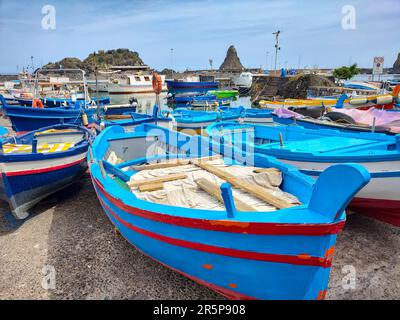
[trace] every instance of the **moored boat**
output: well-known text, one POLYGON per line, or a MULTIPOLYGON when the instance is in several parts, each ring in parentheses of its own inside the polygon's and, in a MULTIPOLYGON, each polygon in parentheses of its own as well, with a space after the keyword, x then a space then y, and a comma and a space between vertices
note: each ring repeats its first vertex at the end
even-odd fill
POLYGON ((29 209, 49 195, 58 191, 76 181, 87 170, 86 155, 91 134, 86 128, 72 125, 58 125, 45 128, 16 137, 10 137, 0 140, 0 198, 8 203, 15 218, 24 219, 29 215, 29 209))
POLYGON ((242 123, 252 123, 267 124, 271 124, 273 123, 272 110, 267 109, 245 108, 242 106, 238 107, 221 107, 218 109, 225 111, 233 111, 241 114, 241 115, 238 121, 242 123))
MULTIPOLYGON (((115 79, 111 81, 111 82, 107 84, 107 88, 110 95, 123 94, 132 94, 149 93, 153 93, 154 91, 152 83, 152 74, 134 74, 132 75, 127 75, 122 78, 115 79)), ((162 92, 167 90, 165 83, 165 75, 159 75, 162 82, 162 92)))
POLYGON ((68 108, 64 107, 60 108, 37 108, 21 106, 8 105, 0 94, 0 100, 3 106, 3 111, 10 120, 14 131, 18 133, 33 131, 41 128, 58 124, 74 124, 78 125, 85 124, 91 125, 94 121, 93 117, 97 112, 97 107, 85 108, 81 107, 75 108, 68 108))
MULTIPOLYGON (((83 106, 85 103, 85 99, 59 98, 45 97, 40 99, 45 107, 51 108, 60 107, 65 107, 77 105, 83 106)), ((90 106, 96 105, 98 100, 100 105, 106 105, 110 103, 110 97, 100 97, 99 99, 95 98, 91 98, 85 105, 90 106)), ((34 98, 15 98, 19 105, 32 107, 34 98)))
MULTIPOLYGON (((331 111, 325 113, 321 112, 321 116, 317 118, 307 117, 291 110, 281 109, 277 109, 272 112, 273 122, 286 125, 299 125, 308 129, 330 129, 339 130, 345 132, 367 132, 384 133, 390 135, 396 134, 398 131, 398 124, 393 123, 393 127, 387 122, 384 126, 379 122, 373 123, 373 118, 371 122, 358 122, 346 113, 346 109, 331 109, 331 111)), ((394 121, 397 117, 393 117, 394 121)), ((327 109, 323 110, 327 112, 327 109)), ((366 112, 365 110, 360 112, 366 112)))
MULTIPOLYGON (((246 125, 234 123, 220 123, 216 125, 212 125, 206 129, 207 134, 218 142, 235 146, 241 149, 245 147, 254 150, 254 152, 275 157, 286 163, 297 166, 301 172, 316 178, 327 168, 333 164, 351 162, 363 165, 370 173, 372 178, 370 183, 357 194, 350 207, 355 211, 400 227, 400 174, 400 135, 394 136, 372 133, 352 133, 333 130, 312 130, 297 126, 278 126, 246 125)), ((348 183, 348 179, 344 178, 343 184, 348 183)), ((332 192, 338 191, 333 188, 332 192)))
POLYGON ((93 126, 97 132, 101 132, 105 128, 116 125, 123 127, 125 131, 131 131, 137 126, 141 124, 146 123, 156 124, 160 126, 167 127, 171 125, 171 119, 167 117, 163 117, 158 115, 158 108, 156 105, 153 109, 153 114, 151 115, 133 112, 125 113, 121 115, 109 115, 105 114, 101 119, 96 119, 93 126))
POLYGON ((212 90, 207 93, 214 96, 216 96, 217 99, 228 98, 233 98, 239 95, 239 91, 237 90, 212 90))
MULTIPOLYGON (((284 165, 270 158, 259 155, 254 156, 254 166, 232 165, 232 158, 226 157, 216 162, 202 158, 215 155, 209 152, 209 141, 199 136, 190 136, 144 124, 131 133, 124 133, 124 129, 116 126, 104 130, 94 142, 88 158, 92 180, 101 205, 111 221, 126 239, 140 250, 162 264, 230 298, 287 299, 323 299, 326 293, 336 238, 345 221, 344 208, 356 192, 368 182, 370 176, 361 166, 353 165, 334 166, 323 173, 315 184, 291 166, 284 165), (238 200, 241 190, 222 182, 232 180, 233 171, 237 179, 250 179, 259 173, 258 181, 269 171, 281 176, 276 189, 277 194, 295 197, 294 203, 271 214, 261 204, 260 211, 245 211, 255 200, 244 203, 238 200), (149 191, 149 184, 141 184, 148 173, 163 182, 158 193, 149 191), (186 192, 184 200, 190 196, 191 204, 171 204, 168 195, 186 192), (186 177, 172 177, 174 166, 179 166, 179 173, 185 172, 186 177), (331 193, 331 186, 338 186, 338 193, 331 193), (197 176, 213 181, 204 184, 197 176), (165 181, 166 171, 169 177, 165 181), (223 174, 225 179, 218 179, 223 174)), ((254 190, 257 184, 252 183, 254 190)))
POLYGON ((167 87, 169 91, 179 91, 177 92, 187 91, 191 92, 196 91, 208 91, 213 89, 217 89, 219 85, 219 83, 215 81, 182 81, 170 80, 166 80, 167 87))
POLYGON ((166 117, 170 116, 175 124, 177 130, 193 130, 199 133, 204 129, 211 124, 215 122, 236 120, 241 116, 240 112, 235 111, 197 111, 180 108, 175 110, 170 114, 164 116, 166 117))
MULTIPOLYGON (((150 125, 136 127, 135 132, 125 133, 123 128, 115 126, 105 129, 94 142, 88 157, 93 184, 102 208, 114 225, 129 242, 145 254, 164 265, 230 298, 255 299, 324 299, 327 291, 329 276, 337 234, 343 227, 345 219, 344 209, 354 194, 369 181, 369 174, 359 165, 336 165, 323 172, 316 183, 298 172, 296 168, 279 163, 275 159, 261 155, 247 155, 254 161, 246 166, 233 161, 231 150, 224 150, 228 156, 215 159, 208 140, 199 136, 190 136, 150 125), (265 184, 270 173, 276 177, 273 189, 276 196, 272 196, 265 184), (258 189, 258 197, 269 196, 270 201, 279 199, 285 203, 266 204, 253 194, 258 189), (344 177, 349 178, 349 183, 343 184, 344 177), (250 185, 242 180, 253 181, 250 185)), ((220 145, 212 145, 217 150, 221 150, 220 145)))

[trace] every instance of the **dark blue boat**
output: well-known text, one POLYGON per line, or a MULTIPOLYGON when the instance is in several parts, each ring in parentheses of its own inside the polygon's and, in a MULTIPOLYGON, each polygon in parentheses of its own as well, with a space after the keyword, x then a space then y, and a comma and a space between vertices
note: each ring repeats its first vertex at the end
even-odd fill
MULTIPOLYGON (((45 107, 53 108, 55 107, 72 106, 78 104, 83 106, 84 104, 84 100, 82 99, 73 100, 70 98, 41 98, 41 100, 45 107)), ((25 106, 32 106, 33 100, 34 99, 28 98, 16 98, 16 100, 20 105, 25 106)), ((103 98, 99 98, 100 105, 105 105, 110 103, 110 98, 104 97, 103 98)), ((95 105, 97 102, 97 98, 92 98, 89 104, 87 105, 95 105)))
POLYGON ((177 92, 188 91, 192 92, 196 91, 196 92, 200 91, 205 92, 214 89, 218 89, 219 83, 214 81, 212 82, 187 82, 171 80, 166 80, 168 90, 177 92))
POLYGON ((77 125, 86 124, 92 124, 94 121, 93 117, 97 112, 97 107, 88 108, 76 107, 50 108, 37 108, 21 106, 9 106, 0 94, 0 100, 3 106, 3 110, 6 115, 11 121, 13 130, 18 133, 33 131, 41 128, 59 124, 73 124, 77 125))

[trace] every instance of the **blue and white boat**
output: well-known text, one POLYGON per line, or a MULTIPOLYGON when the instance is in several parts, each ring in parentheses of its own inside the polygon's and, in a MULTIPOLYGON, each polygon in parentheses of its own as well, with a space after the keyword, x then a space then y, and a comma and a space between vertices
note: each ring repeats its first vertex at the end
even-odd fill
POLYGON ((94 125, 93 125, 97 132, 101 132, 105 128, 116 125, 123 127, 127 131, 131 131, 137 126, 144 123, 150 123, 165 127, 169 127, 171 125, 172 119, 167 117, 162 117, 158 115, 159 108, 156 106, 154 106, 152 115, 145 114, 133 112, 126 113, 122 115, 115 116, 106 114, 99 120, 96 119, 94 125))
POLYGON ((24 219, 29 215, 29 209, 49 195, 56 192, 77 180, 87 169, 86 155, 91 137, 91 133, 86 128, 72 125, 58 125, 45 128, 15 137, 10 137, 0 140, 0 198, 8 203, 15 218, 24 219))
MULTIPOLYGON (((44 98, 40 98, 44 106, 49 108, 64 107, 71 107, 77 105, 84 106, 86 100, 82 99, 62 98, 57 98, 48 97, 44 98)), ((33 103, 33 98, 15 98, 19 105, 32 107, 33 103)), ((110 97, 100 97, 99 100, 101 106, 110 104, 110 97)), ((86 102, 86 106, 93 106, 97 104, 97 98, 93 98, 89 100, 91 101, 86 102)))
MULTIPOLYGON (((335 165, 325 170, 316 182, 291 166, 280 163, 273 158, 257 154, 245 155, 252 159, 252 164, 245 165, 232 159, 232 150, 224 149, 224 158, 217 158, 209 149, 221 150, 221 146, 201 136, 191 136, 144 123, 132 132, 126 133, 122 127, 115 126, 107 128, 97 137, 91 148, 88 158, 93 185, 103 210, 115 226, 127 240, 139 250, 165 266, 229 298, 240 299, 324 299, 328 288, 329 274, 338 232, 343 228, 345 221, 344 209, 353 197, 370 179, 368 172, 362 166, 347 164, 335 165), (277 195, 289 195, 297 199, 283 205, 275 202, 285 198, 274 197, 274 205, 282 209, 271 210, 251 207, 258 198, 271 193, 258 184, 271 172, 280 177, 276 190, 277 195), (159 182, 158 190, 150 191, 150 186, 143 181, 155 183, 154 176, 159 182), (249 185, 242 179, 252 179, 257 175, 261 175, 249 185)), ((271 207, 262 201, 261 206, 271 207)))
POLYGON ((236 111, 198 111, 190 110, 183 108, 178 108, 171 113, 167 113, 166 116, 164 111, 165 117, 171 117, 176 124, 176 128, 179 130, 194 130, 198 133, 204 128, 215 122, 236 120, 240 117, 240 113, 236 111))
POLYGON ((273 110, 267 109, 245 108, 241 106, 239 107, 221 107, 218 109, 225 111, 232 111, 241 113, 240 122, 244 123, 267 124, 271 124, 273 123, 273 119, 272 114, 273 110))
POLYGON ((13 130, 18 133, 33 131, 45 127, 60 124, 73 124, 77 125, 86 124, 85 121, 89 125, 94 122, 93 116, 98 112, 96 107, 87 108, 75 107, 70 108, 66 107, 58 108, 37 108, 21 106, 8 105, 2 96, 0 94, 0 100, 3 106, 3 110, 5 114, 11 121, 13 130))
MULTIPOLYGON (((350 162, 362 165, 370 172, 372 178, 370 183, 357 194, 350 207, 353 210, 400 227, 400 135, 390 136, 384 134, 364 133, 351 133, 332 130, 312 130, 297 126, 277 126, 245 125, 231 122, 214 124, 206 129, 206 133, 216 141, 223 144, 232 145, 242 150, 250 150, 257 153, 272 156, 297 167, 304 173, 316 178, 321 175, 324 170, 333 164, 350 162)), ((348 179, 344 179, 343 184, 349 183, 348 179)), ((338 189, 332 188, 334 194, 338 189)))

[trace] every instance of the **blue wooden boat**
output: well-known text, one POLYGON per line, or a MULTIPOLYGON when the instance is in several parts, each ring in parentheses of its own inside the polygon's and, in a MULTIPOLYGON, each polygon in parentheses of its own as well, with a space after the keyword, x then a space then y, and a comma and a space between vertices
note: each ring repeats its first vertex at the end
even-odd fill
POLYGON ((3 105, 3 110, 5 114, 11 121, 13 130, 18 133, 33 131, 41 128, 58 124, 73 124, 80 125, 84 123, 85 115, 87 116, 87 121, 90 126, 94 121, 93 117, 97 112, 97 107, 87 108, 42 108, 38 108, 19 106, 9 106, 0 94, 0 100, 3 105))
POLYGON ((171 117, 176 124, 176 128, 179 130, 194 130, 199 133, 200 130, 206 127, 215 122, 224 121, 236 120, 240 117, 240 113, 233 111, 200 111, 190 110, 183 108, 179 108, 170 113, 165 116, 165 112, 163 113, 165 117, 171 117))
POLYGON ((388 127, 384 127, 376 126, 373 129, 372 126, 359 124, 350 122, 346 119, 348 118, 342 115, 336 119, 332 120, 326 116, 320 118, 316 118, 306 117, 301 115, 293 112, 293 116, 276 114, 276 109, 272 114, 273 122, 280 124, 287 125, 298 125, 308 129, 328 129, 339 130, 344 132, 363 133, 373 132, 380 133, 384 133, 390 135, 394 134, 388 127))
POLYGON ((164 127, 169 127, 172 119, 166 117, 162 117, 158 115, 158 107, 154 106, 152 115, 145 114, 133 112, 126 113, 121 116, 114 117, 113 115, 109 115, 105 114, 101 120, 95 120, 94 127, 99 134, 103 129, 108 127, 117 125, 123 127, 127 131, 131 131, 137 126, 144 123, 148 123, 157 124, 164 127))
POLYGON ((86 128, 72 125, 56 125, 31 132, 20 136, 4 138, 0 142, 0 164, 1 168, 0 183, 0 198, 8 203, 15 218, 24 219, 29 215, 29 209, 44 198, 76 181, 87 169, 86 155, 91 134, 86 128))
MULTIPOLYGON (((218 142, 234 146, 242 150, 250 150, 254 152, 275 157, 299 168, 304 173, 316 178, 330 165, 349 162, 361 164, 370 172, 372 178, 370 184, 359 192, 351 204, 350 208, 355 211, 400 227, 400 135, 394 136, 372 133, 352 133, 333 130, 312 130, 297 126, 281 126, 245 125, 231 122, 212 125, 206 129, 206 133, 218 142)), ((344 184, 349 183, 348 179, 344 179, 344 184)), ((336 192, 336 189, 332 188, 332 192, 336 192)))
MULTIPOLYGON (((81 106, 85 105, 84 104, 84 99, 78 99, 74 101, 73 99, 69 98, 42 98, 39 100, 41 100, 45 107, 54 108, 56 107, 73 106, 77 104, 81 106)), ((32 106, 33 102, 33 98, 16 98, 16 101, 20 104, 18 105, 27 106, 32 106)), ((110 98, 108 97, 102 97, 100 98, 99 99, 100 105, 105 105, 110 104, 110 98)), ((92 106, 97 104, 97 98, 92 98, 90 102, 86 104, 89 106, 92 105, 92 106)))
POLYGON ((220 107, 219 110, 228 111, 232 111, 237 112, 241 114, 240 121, 240 122, 245 123, 271 124, 273 123, 273 119, 272 114, 273 110, 267 109, 245 108, 241 106, 239 107, 220 107))
POLYGON ((219 83, 214 81, 210 82, 194 82, 170 80, 166 80, 168 90, 171 91, 180 92, 187 91, 192 92, 196 91, 206 92, 213 89, 217 89, 219 85, 219 83))
MULTIPOLYGON (((280 172, 282 176, 282 182, 279 186, 282 190, 295 196, 302 203, 271 212, 263 211, 243 211, 243 202, 239 205, 236 185, 222 182, 233 180, 231 172, 214 189, 215 197, 203 192, 200 207, 191 195, 202 191, 191 183, 190 177, 180 183, 190 183, 180 190, 194 201, 192 207, 157 203, 152 196, 167 194, 170 186, 175 185, 178 181, 165 182, 160 186, 165 189, 155 194, 149 191, 138 194, 137 185, 144 182, 141 177, 156 174, 157 168, 168 168, 169 172, 189 173, 194 170, 201 170, 202 174, 213 175, 216 166, 202 157, 215 156, 209 149, 221 150, 220 146, 201 136, 191 136, 145 124, 136 128, 134 132, 126 133, 122 127, 115 126, 107 128, 97 137, 91 148, 88 158, 93 185, 103 210, 115 226, 127 240, 139 250, 165 266, 230 298, 237 299, 323 299, 326 293, 337 234, 343 227, 345 222, 344 209, 352 198, 369 180, 369 173, 360 165, 336 165, 324 171, 316 182, 299 172, 296 168, 280 163, 273 158, 257 154, 245 155, 253 160, 250 168, 231 159, 232 150, 224 149, 225 156, 220 160, 216 174, 244 169, 250 176, 255 169, 280 172), (218 207, 210 208, 201 204, 214 201, 218 207), (188 164, 186 172, 182 167, 188 164), (346 177, 349 183, 342 183, 346 177)), ((242 187, 248 189, 248 185, 242 187)))
POLYGON ((104 108, 104 114, 109 116, 112 115, 121 115, 125 113, 135 113, 137 108, 137 106, 136 105, 126 104, 124 105, 109 105, 105 107, 104 108))

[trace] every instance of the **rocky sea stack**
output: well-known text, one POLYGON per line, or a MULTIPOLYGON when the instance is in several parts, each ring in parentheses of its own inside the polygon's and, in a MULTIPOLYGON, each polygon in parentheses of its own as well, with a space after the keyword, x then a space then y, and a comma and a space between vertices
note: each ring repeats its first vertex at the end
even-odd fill
POLYGON ((394 64, 393 67, 393 68, 392 72, 395 73, 400 73, 400 54, 399 52, 397 59, 394 64))
POLYGON ((218 70, 223 71, 240 71, 244 70, 244 68, 239 58, 236 50, 234 46, 232 44, 228 49, 227 54, 224 61, 218 70))

